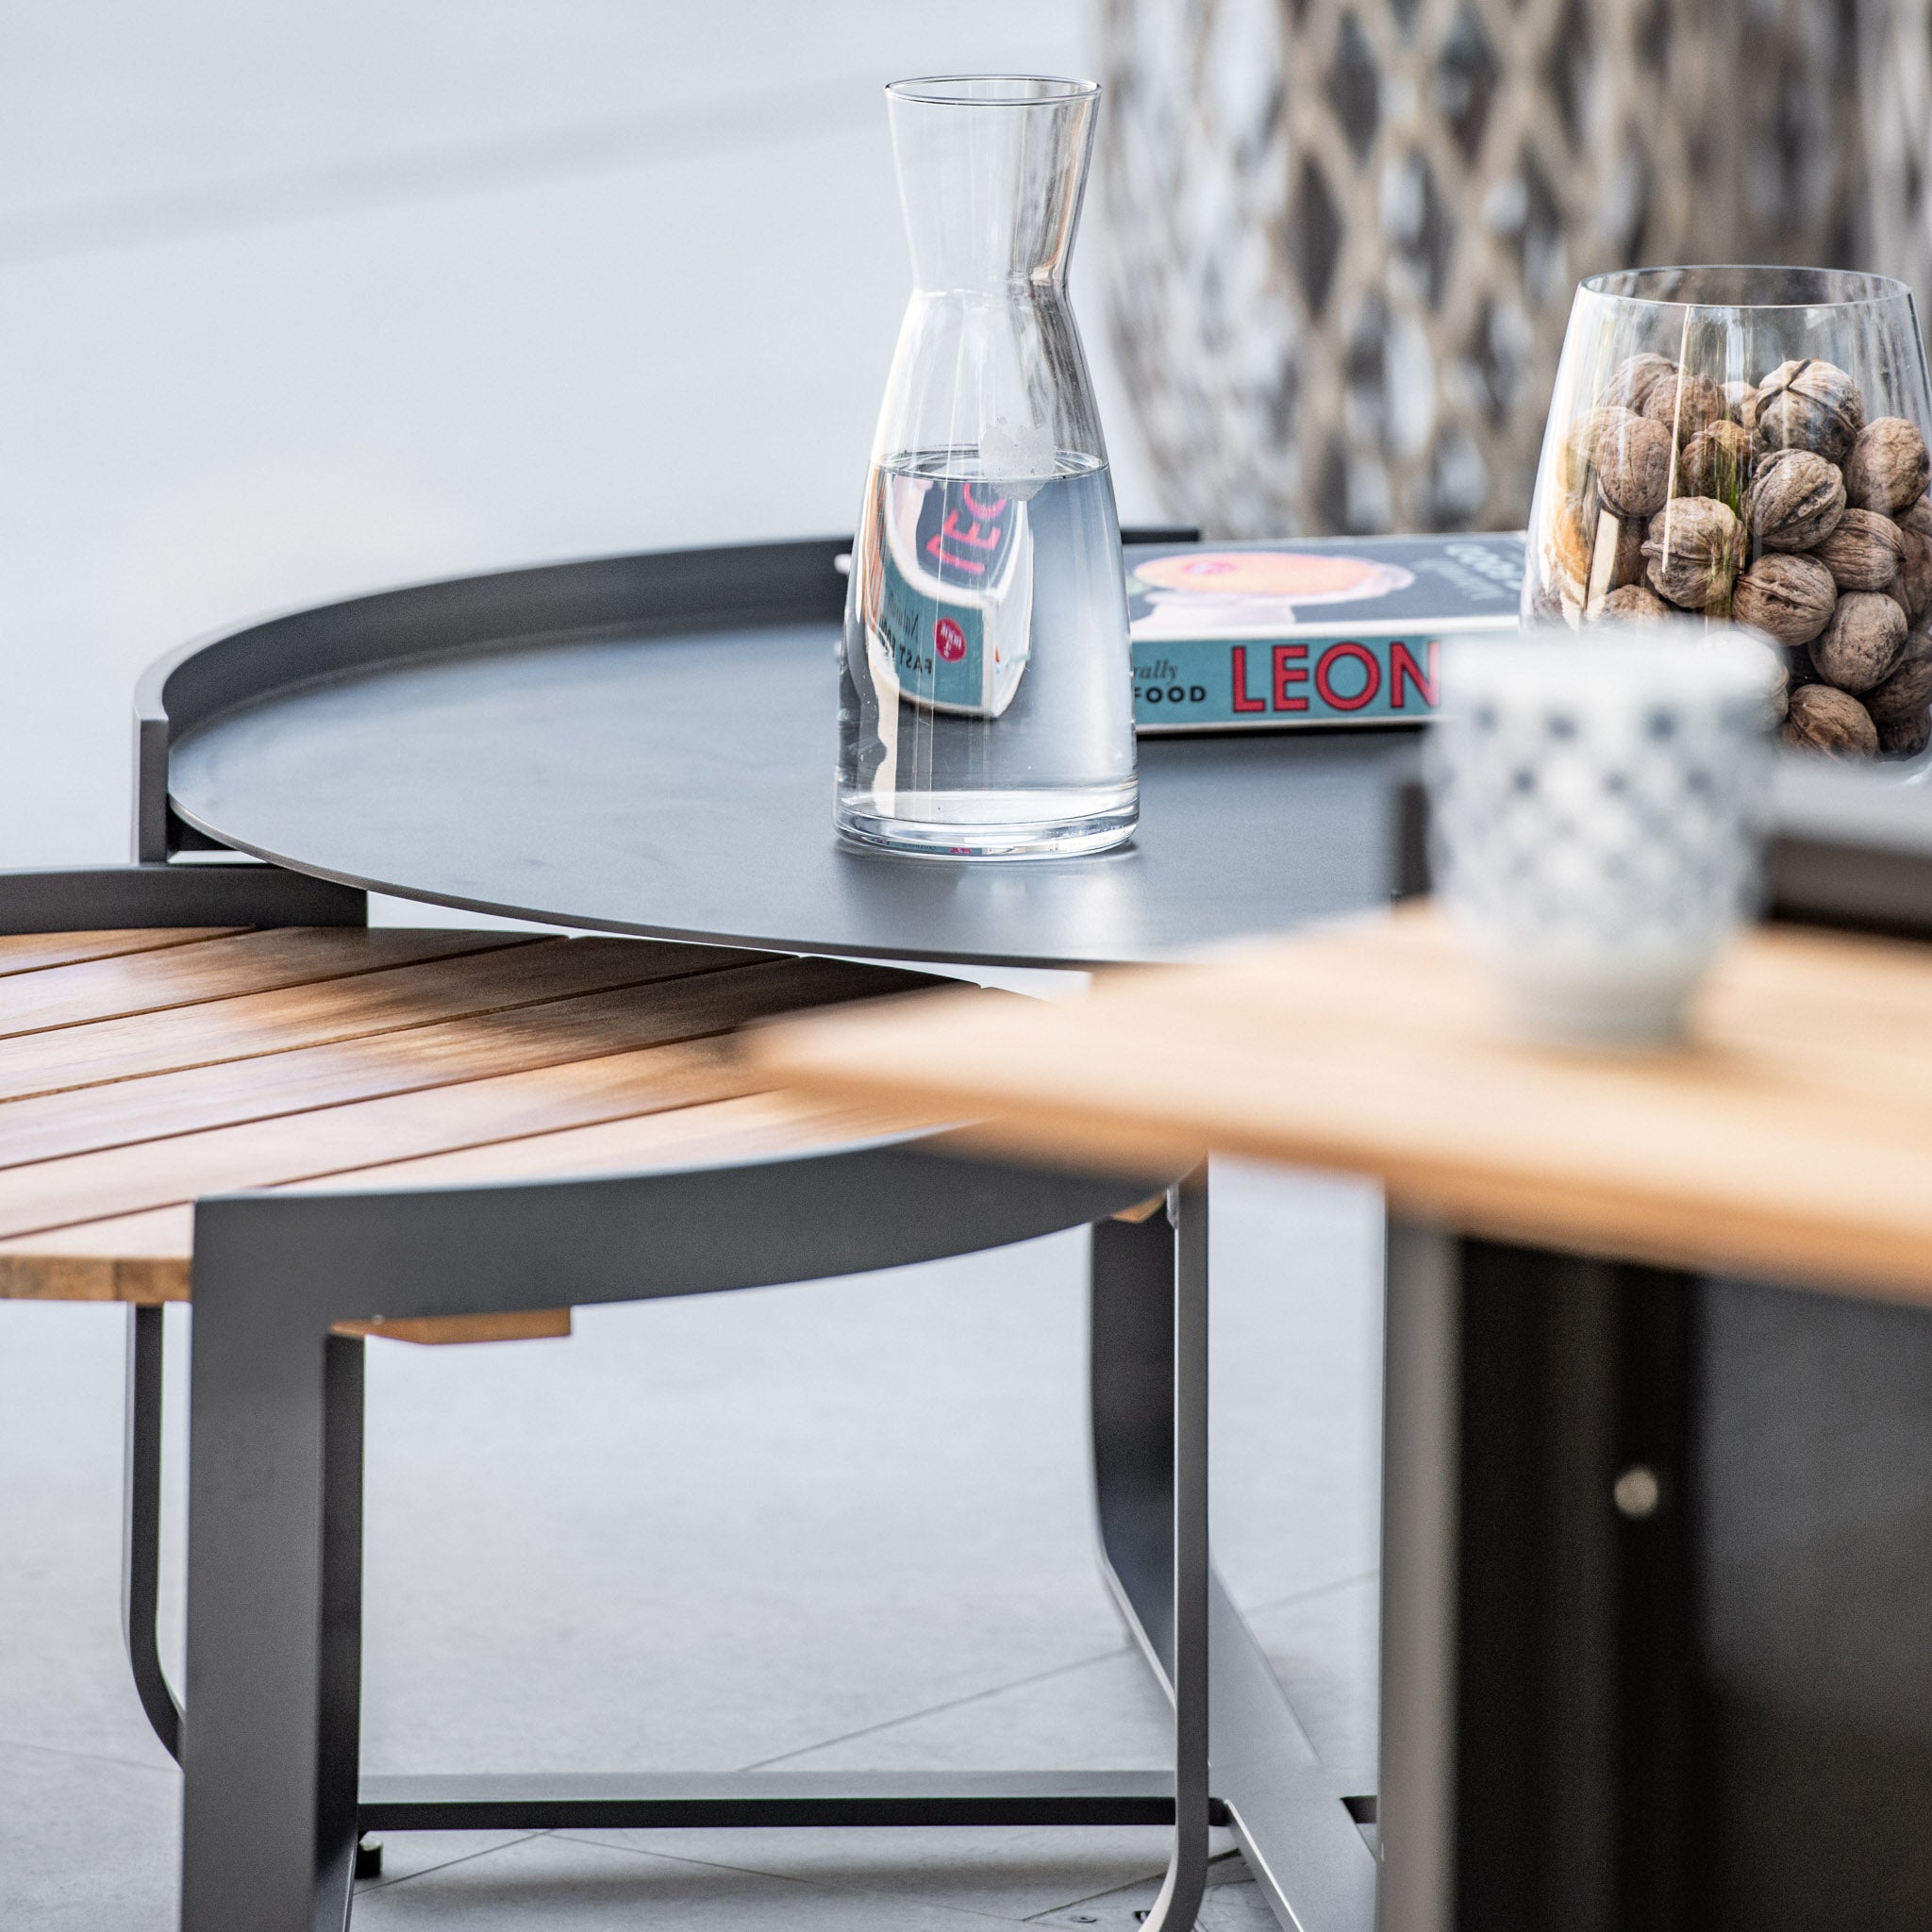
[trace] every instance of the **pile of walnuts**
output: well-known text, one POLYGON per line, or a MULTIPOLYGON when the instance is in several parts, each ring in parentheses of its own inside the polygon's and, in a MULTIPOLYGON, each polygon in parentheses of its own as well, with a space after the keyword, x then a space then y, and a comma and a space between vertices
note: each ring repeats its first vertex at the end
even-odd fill
POLYGON ((1558 454, 1564 495, 1541 541, 1544 577, 1536 608, 1579 624, 1654 621, 1692 615, 1750 625, 1784 646, 1790 680, 1786 741, 1841 755, 1915 756, 1932 738, 1932 469, 1922 431, 1901 416, 1867 417, 1858 386, 1845 371, 1824 360, 1784 361, 1755 383, 1718 383, 1653 353, 1624 361, 1593 408, 1570 425, 1558 454))

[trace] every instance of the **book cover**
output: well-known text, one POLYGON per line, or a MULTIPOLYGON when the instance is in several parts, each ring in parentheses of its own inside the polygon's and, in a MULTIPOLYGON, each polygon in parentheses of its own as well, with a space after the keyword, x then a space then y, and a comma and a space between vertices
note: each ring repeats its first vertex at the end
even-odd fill
POLYGON ((884 541, 879 549, 879 581, 873 600, 877 616, 866 632, 874 683, 932 710, 989 718, 1000 716, 1010 704, 1028 660, 1032 620, 1034 551, 1025 502, 999 498, 982 501, 972 479, 916 477, 882 469, 876 472, 884 541))
POLYGON ((1237 728, 1402 724, 1422 722, 1436 706, 1439 642, 1448 635, 1516 626, 1525 546, 1523 533, 1270 541, 1226 544, 1130 546, 1125 550, 1137 726, 1143 733, 1237 728))

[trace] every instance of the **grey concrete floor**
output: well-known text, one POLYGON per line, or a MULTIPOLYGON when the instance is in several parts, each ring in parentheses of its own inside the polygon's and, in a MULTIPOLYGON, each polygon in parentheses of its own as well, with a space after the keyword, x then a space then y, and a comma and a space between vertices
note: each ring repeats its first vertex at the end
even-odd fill
MULTIPOLYGON (((0 865, 83 863, 125 856, 127 690, 144 661, 203 627, 385 582, 573 554, 848 527, 907 277, 876 83, 903 71, 1086 67, 1081 10, 1020 0, 614 5, 593 0, 363 0, 269 10, 228 0, 76 0, 0 22, 0 631, 14 724, 0 770, 0 865)), ((570 1341, 370 1353, 367 1760, 373 1768, 1128 1765, 1159 1759, 1165 1715, 1095 1577, 1081 1427, 1081 1241, 1063 1238, 935 1268, 694 1303, 589 1311, 570 1341)), ((4 1305, 0 1329, 0 1926, 130 1932, 171 1922, 178 1785, 125 1684, 115 1613, 122 1319, 108 1308, 4 1305)), ((1228 1168, 1216 1182, 1216 1524, 1220 1559, 1325 1757, 1354 1765, 1373 1757, 1379 1211, 1365 1191, 1228 1168)), ((398 1836, 355 1914, 367 1926, 938 1927, 971 1918, 1127 1927, 1165 1851, 1158 1831, 398 1836)), ((1093 318, 1087 326, 1126 515, 1160 508, 1093 318)), ((1230 1860, 1204 1924, 1258 1924, 1254 1890, 1230 1860)))

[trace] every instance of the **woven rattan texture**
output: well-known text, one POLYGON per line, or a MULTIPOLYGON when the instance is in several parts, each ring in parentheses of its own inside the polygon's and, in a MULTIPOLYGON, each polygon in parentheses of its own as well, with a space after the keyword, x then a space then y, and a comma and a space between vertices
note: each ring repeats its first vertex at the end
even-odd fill
POLYGON ((1908 281, 1919 294, 1922 326, 1926 321, 1926 301, 1932 294, 1932 0, 1863 0, 1858 42, 1861 57, 1859 123, 1867 177, 1865 242, 1872 266, 1908 281))
POLYGON ((1846 260, 1859 242, 1858 49, 1848 5, 1790 0, 1104 0, 1101 58, 1111 107, 1102 125, 1110 325, 1171 508, 1217 535, 1513 525, 1523 520, 1574 280, 1610 266, 1703 259, 1846 260))

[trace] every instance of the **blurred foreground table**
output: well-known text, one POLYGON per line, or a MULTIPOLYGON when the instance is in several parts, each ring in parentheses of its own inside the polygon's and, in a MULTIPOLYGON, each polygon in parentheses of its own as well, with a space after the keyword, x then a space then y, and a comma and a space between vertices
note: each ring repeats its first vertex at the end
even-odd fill
POLYGON ((1711 978, 1686 1047, 1621 1057, 1527 1050, 1497 1037, 1485 988, 1426 909, 1241 950, 1213 964, 1103 974, 1085 1000, 1054 1008, 960 991, 772 1028, 759 1046, 761 1071, 815 1093, 955 1111, 992 1144, 1049 1162, 1182 1163, 1215 1149, 1375 1176, 1391 1210, 1385 1466, 1381 1925, 1397 1931, 1919 1925, 1932 1887, 1932 946, 1774 927, 1751 934, 1711 978))

